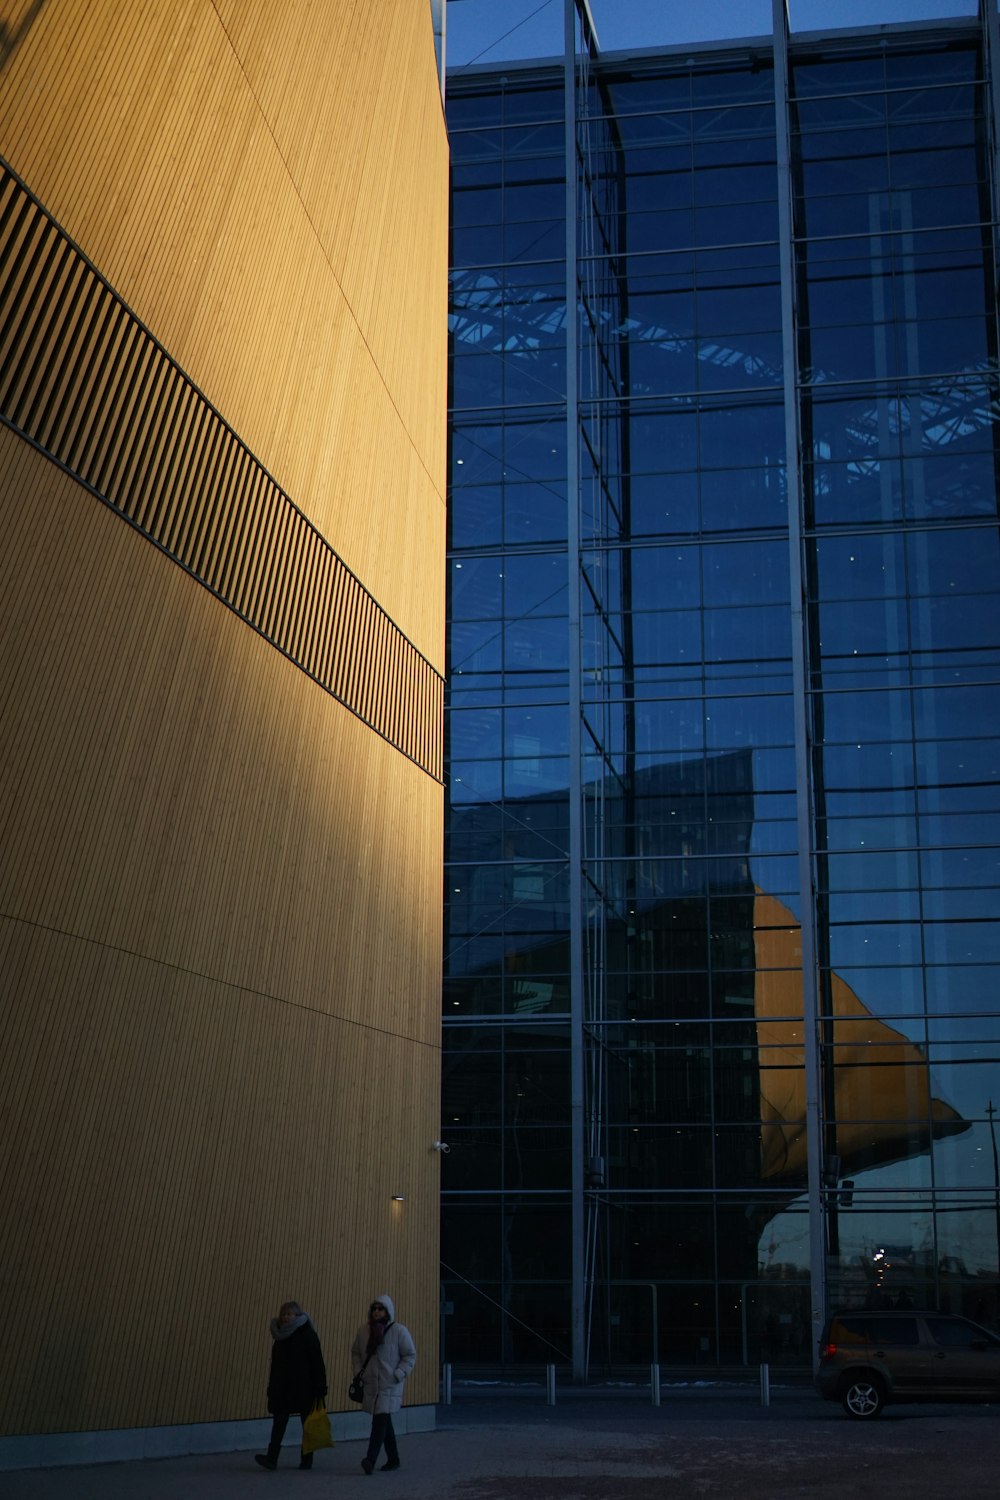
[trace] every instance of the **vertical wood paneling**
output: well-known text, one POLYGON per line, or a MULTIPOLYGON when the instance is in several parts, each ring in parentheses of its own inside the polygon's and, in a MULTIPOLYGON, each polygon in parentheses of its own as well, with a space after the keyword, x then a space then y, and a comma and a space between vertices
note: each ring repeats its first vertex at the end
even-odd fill
POLYGON ((439 788, 313 686, 155 551, 9 434, 0 434, 1 518, 23 587, 4 596, 0 635, 20 722, 4 721, 5 763, 18 795, 4 801, 1 890, 5 998, 0 1097, 7 1121, 5 1182, 11 1184, 4 1263, 28 1297, 47 1296, 56 1325, 80 1329, 78 1311, 129 1302, 151 1337, 120 1380, 109 1349, 71 1337, 41 1355, 37 1382, 0 1378, 14 1406, 2 1414, 6 1431, 31 1431, 54 1383, 66 1428, 247 1415, 260 1410, 261 1320, 292 1282, 334 1339, 349 1335, 375 1263, 408 1303, 426 1349, 434 1345, 432 1141, 436 1134, 437 970, 419 957, 438 922, 439 788), (229 1286, 224 1313, 242 1350, 235 1368, 190 1382, 191 1349, 202 1335, 197 1287, 204 1278, 229 1286), (371 1101, 368 1079, 408 1075, 417 1069, 426 1090, 417 1102, 371 1101), (344 1211, 359 1225, 341 1273, 314 1286, 344 1211), (23 502, 32 493, 43 516, 83 508, 76 532, 40 529, 23 502), (369 1110, 368 1136, 379 1143, 359 1175, 354 1140, 369 1110), (407 1191, 406 1231, 389 1223, 389 1194, 407 1191), (343 1133, 328 1118, 330 1092, 346 1099, 343 1133), (327 1065, 309 1085, 301 1070, 316 1055, 327 1065), (303 1139, 310 1140, 306 1163, 290 1167, 303 1139), (15 642, 33 670, 14 671, 15 642), (255 1243, 250 1265, 241 1263, 243 1240, 255 1243), (63 606, 54 617, 44 601, 49 591, 63 606), (38 1173, 53 1189, 38 1199, 38 1173))
MULTIPOLYGON (((0 1432, 208 1422, 263 1414, 270 1314, 290 1294, 310 1306, 322 1333, 337 1402, 352 1334, 376 1285, 391 1287, 421 1349, 410 1400, 436 1398, 438 990, 441 787, 310 680, 140 534, 7 428, 0 428, 0 1157, 0 1275, 9 1321, 0 1349, 0 1432), (127 1307, 127 1335, 107 1337, 127 1307)), ((44 7, 0 74, 0 151, 233 429, 214 427, 173 364, 141 340, 120 305, 67 254, 36 207, 0 190, 0 222, 14 222, 17 274, 0 284, 0 383, 22 419, 91 484, 117 488, 127 515, 175 547, 221 593, 256 603, 325 681, 343 671, 387 732, 405 695, 433 703, 441 682, 391 626, 393 619, 434 664, 441 664, 446 151, 425 0, 268 4, 261 0, 66 0, 44 7), (37 339, 43 306, 86 353, 64 366, 37 339), (355 572, 351 574, 280 501, 279 484, 355 572)), ((402 727, 434 757, 425 716, 402 727)))
POLYGON ((439 664, 442 632, 434 605, 409 562, 415 545, 442 544, 446 309, 446 141, 424 0, 381 0, 372 6, 244 3, 219 5, 200 0, 62 0, 46 8, 0 78, 0 150, 224 415, 423 653, 439 664), (400 514, 403 493, 414 496, 422 523, 400 514))

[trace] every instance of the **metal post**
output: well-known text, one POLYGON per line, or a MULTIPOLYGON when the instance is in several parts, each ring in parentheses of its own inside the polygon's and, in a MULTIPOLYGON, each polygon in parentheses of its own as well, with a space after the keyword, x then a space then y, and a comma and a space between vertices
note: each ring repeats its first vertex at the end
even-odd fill
POLYGON ((452 1405, 452 1366, 449 1362, 443 1365, 442 1376, 442 1401, 444 1405, 452 1405))
POLYGON ((556 1402, 556 1379, 555 1372, 556 1368, 554 1364, 547 1364, 546 1369, 546 1395, 547 1405, 551 1406, 555 1406, 556 1402))
POLYGON ((760 1389, 761 1405, 769 1408, 770 1400, 769 1364, 765 1362, 760 1365, 760 1389))
POLYGON ((996 232, 996 222, 1000 217, 1000 178, 997 173, 1000 162, 1000 79, 996 76, 1000 70, 1000 19, 997 8, 996 0, 979 0, 980 23, 982 28, 983 46, 987 89, 990 144, 990 180, 994 225, 994 244, 996 232))
POLYGON ((445 1286, 442 1281, 439 1288, 439 1345, 438 1358, 443 1367, 446 1367, 447 1329, 445 1286))
POLYGON ((446 68, 446 5, 445 0, 430 0, 430 4, 436 56, 438 68, 442 101, 445 96, 446 68))
POLYGON ((995 1117, 997 1110, 990 1097, 985 1112, 989 1120, 992 1148, 994 1187, 994 1212, 996 1245, 998 1261, 1000 1267, 1000 1158, 998 1154, 995 1117))
POLYGON ((820 1025, 812 867, 812 806, 806 686, 806 623, 804 614, 802 457, 799 412, 799 385, 789 98, 788 25, 787 0, 772 0, 783 359, 783 371, 792 635, 793 694, 802 969, 804 1065, 806 1090, 807 1178, 812 1303, 813 1357, 816 1362, 826 1309, 826 1240, 823 1216, 822 1173, 820 1025))
POLYGON ((661 1403, 661 1392, 660 1369, 659 1365, 654 1363, 650 1367, 651 1400, 654 1407, 659 1407, 661 1403))
POLYGON ((571 1346, 574 1382, 583 1383, 586 1378, 584 1165, 585 1141, 585 1107, 583 959, 582 704, 581 661, 578 363, 576 71, 576 0, 564 0, 564 113, 566 296, 566 472, 567 494, 569 792, 568 799, 571 1141, 571 1233, 572 1255, 571 1346))

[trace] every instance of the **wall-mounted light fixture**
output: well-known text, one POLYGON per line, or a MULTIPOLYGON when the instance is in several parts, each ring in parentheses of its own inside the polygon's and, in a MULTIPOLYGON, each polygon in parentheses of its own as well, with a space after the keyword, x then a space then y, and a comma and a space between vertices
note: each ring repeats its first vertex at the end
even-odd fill
POLYGON ((405 1195, 395 1194, 391 1196, 393 1202, 405 1202, 405 1195))

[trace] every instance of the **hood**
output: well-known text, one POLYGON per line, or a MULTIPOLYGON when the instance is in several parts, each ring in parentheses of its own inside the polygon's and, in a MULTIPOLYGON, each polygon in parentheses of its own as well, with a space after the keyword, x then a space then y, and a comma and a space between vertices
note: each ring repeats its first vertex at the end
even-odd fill
POLYGON ((387 1293, 381 1292, 375 1294, 370 1300, 369 1307, 373 1303, 377 1302, 382 1304, 387 1309, 388 1319, 390 1323, 395 1321, 395 1312, 394 1303, 391 1297, 387 1293))

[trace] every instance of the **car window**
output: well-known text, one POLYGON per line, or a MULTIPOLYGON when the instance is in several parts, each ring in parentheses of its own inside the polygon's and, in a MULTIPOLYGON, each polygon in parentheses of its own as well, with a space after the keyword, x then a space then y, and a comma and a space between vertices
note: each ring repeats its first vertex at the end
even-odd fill
POLYGON ((961 1319, 927 1317, 926 1322, 933 1339, 941 1346, 955 1348, 968 1348, 974 1343, 998 1343, 995 1339, 984 1330, 973 1324, 961 1319))
POLYGON ((916 1320, 909 1318, 891 1318, 870 1314, 835 1319, 831 1325, 831 1342, 843 1345, 863 1343, 871 1343, 880 1345, 913 1346, 919 1344, 919 1333, 916 1320))
POLYGON ((882 1318, 875 1316, 869 1320, 869 1336, 872 1342, 881 1345, 911 1346, 919 1344, 919 1332, 916 1320, 908 1318, 882 1318))
POLYGON ((861 1343, 866 1341, 867 1335, 865 1325, 861 1319, 833 1319, 830 1329, 830 1341, 838 1345, 861 1343))

